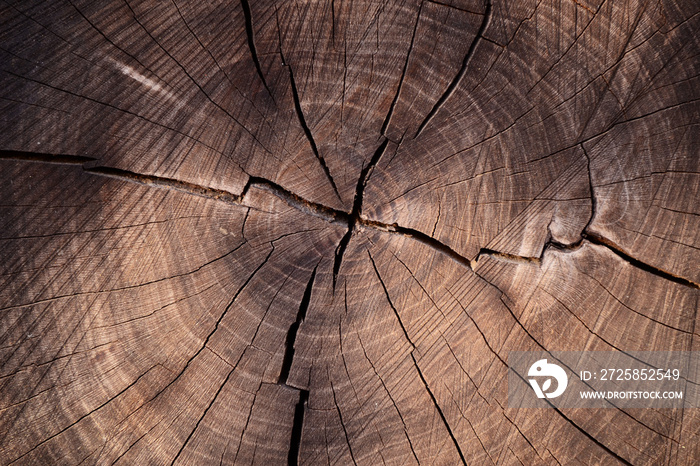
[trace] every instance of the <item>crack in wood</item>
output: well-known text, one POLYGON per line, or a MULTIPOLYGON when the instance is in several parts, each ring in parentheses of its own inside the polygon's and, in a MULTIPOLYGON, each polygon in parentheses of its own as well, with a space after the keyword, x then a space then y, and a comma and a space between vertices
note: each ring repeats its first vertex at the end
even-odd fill
POLYGON ((350 441, 345 423, 343 419, 342 413, 339 406, 337 402, 336 393, 332 381, 330 383, 331 387, 331 391, 333 395, 333 399, 336 410, 338 414, 341 426, 343 430, 346 442, 348 446, 349 452, 354 465, 357 465, 350 441))
POLYGON ((409 48, 403 68, 402 73, 396 92, 381 128, 380 133, 386 137, 386 131, 390 122, 394 109, 400 95, 405 76, 407 70, 414 44, 415 37, 418 26, 423 5, 422 1, 418 10, 409 48))
POLYGON ((285 202, 289 206, 298 210, 305 214, 319 218, 331 224, 347 224, 348 220, 348 213, 328 207, 322 204, 310 202, 290 191, 278 184, 263 178, 257 177, 250 177, 245 187, 240 196, 240 204, 247 205, 245 199, 246 195, 250 188, 257 188, 269 192, 285 202))
POLYGON ((478 262, 481 256, 488 256, 496 258, 503 261, 524 264, 534 263, 541 264, 541 258, 535 257, 514 255, 514 254, 505 253, 490 249, 486 248, 481 248, 474 262, 478 262))
POLYGON ((0 160, 11 160, 77 166, 81 167, 87 173, 134 183, 146 186, 168 189, 231 204, 240 204, 243 197, 224 190, 212 188, 176 179, 151 175, 146 175, 126 170, 103 166, 92 166, 96 159, 88 157, 70 155, 0 150, 0 160))
POLYGON ((225 114, 251 136, 267 153, 271 154, 270 150, 265 146, 251 130, 235 117, 234 117, 232 113, 217 102, 206 92, 202 86, 185 68, 153 35, 149 29, 143 25, 130 4, 128 0, 124 0, 134 20, 140 27, 150 38, 182 71, 206 98, 210 102, 225 114))
MULTIPOLYGON (((236 461, 241 448, 244 436, 249 424, 255 404, 259 391, 263 384, 261 383, 253 397, 248 414, 246 420, 245 424, 241 432, 238 445, 234 459, 233 464, 236 464, 236 461)), ((223 458, 225 451, 223 452, 220 463, 221 465, 223 462, 223 458)))
POLYGON ((296 340, 296 336, 300 325, 304 320, 310 303, 312 290, 316 275, 318 263, 314 268, 306 287, 298 310, 295 322, 290 325, 285 342, 285 349, 282 366, 278 382, 279 384, 287 386, 287 380, 290 372, 295 350, 294 345, 296 340))
POLYGON ((61 154, 53 154, 33 152, 6 150, 0 150, 0 160, 11 160, 46 163, 64 165, 81 165, 87 163, 94 162, 96 159, 89 157, 61 154))
POLYGON ((288 465, 293 466, 297 466, 299 462, 299 457, 305 412, 309 397, 309 390, 300 390, 299 400, 295 407, 292 430, 288 455, 288 465))
POLYGON ((368 255, 371 262, 376 275, 381 285, 386 297, 387 301, 393 312, 403 332, 405 338, 411 346, 412 350, 415 349, 415 345, 412 341, 408 334, 407 330, 404 325, 397 310, 394 305, 391 299, 387 288, 376 266, 376 264, 369 250, 367 250, 368 255))
POLYGON ((335 288, 338 273, 340 269, 345 251, 358 222, 361 222, 361 218, 364 190, 374 168, 385 151, 389 141, 386 137, 383 142, 379 145, 369 163, 362 170, 358 179, 352 210, 347 219, 347 232, 341 239, 335 252, 335 256, 333 268, 333 291, 335 288))
POLYGON ((241 7, 242 7, 245 19, 245 27, 249 49, 260 80, 270 96, 274 99, 274 97, 267 83, 263 73, 261 67, 258 57, 254 39, 254 31, 252 23, 252 16, 250 6, 247 0, 241 0, 241 7))
POLYGON ((434 395, 422 373, 413 353, 411 351, 410 355, 420 379, 423 383, 427 392, 429 395, 454 445, 463 465, 467 465, 466 459, 448 422, 434 395))
POLYGON ((695 289, 700 289, 700 284, 694 282, 686 278, 676 275, 635 258, 626 252, 612 241, 596 233, 588 231, 584 231, 580 239, 574 243, 568 244, 561 243, 551 239, 546 242, 539 257, 522 256, 496 251, 486 248, 481 248, 474 262, 477 263, 482 256, 489 256, 502 261, 511 262, 521 264, 528 264, 533 263, 541 265, 546 252, 550 250, 565 252, 577 251, 586 242, 604 247, 612 252, 630 265, 636 268, 652 274, 658 277, 695 289))
POLYGON ((343 201, 337 188, 336 184, 324 159, 320 153, 314 139, 311 131, 306 121, 301 105, 297 87, 291 65, 287 63, 280 48, 280 54, 283 66, 287 67, 289 73, 291 89, 295 108, 299 122, 310 145, 312 150, 333 190, 339 201, 342 203, 343 201))
POLYGON ((370 220, 362 219, 361 223, 366 226, 372 227, 378 230, 402 235, 413 239, 445 255, 456 262, 469 269, 473 269, 473 264, 471 260, 462 255, 446 244, 418 230, 410 228, 403 227, 397 224, 386 224, 370 220))
MULTIPOLYGON (((577 250, 585 241, 605 247, 632 266, 673 282, 696 289, 700 289, 700 285, 687 278, 676 275, 635 258, 609 239, 588 230, 587 224, 579 240, 570 244, 561 243, 551 238, 545 244, 539 257, 522 256, 481 248, 474 261, 460 254, 446 244, 418 230, 368 219, 361 215, 362 209, 363 191, 374 167, 387 147, 389 140, 385 139, 361 174, 358 183, 352 211, 350 213, 306 200, 276 183, 260 177, 250 177, 240 195, 225 190, 213 188, 171 178, 140 174, 126 170, 102 166, 92 166, 96 159, 72 155, 0 150, 0 160, 9 160, 67 165, 81 167, 87 173, 139 184, 146 186, 177 191, 196 196, 231 204, 253 208, 245 203, 246 195, 252 187, 269 192, 303 213, 320 218, 332 224, 345 224, 349 227, 336 249, 334 265, 334 288, 344 253, 353 231, 360 225, 379 231, 403 235, 409 237, 442 253, 471 270, 482 255, 490 256, 497 259, 520 263, 541 263, 545 253, 549 250, 570 251, 577 250)), ((590 223, 595 215, 595 197, 592 190, 592 205, 590 223)))
POLYGON ((686 278, 678 276, 635 258, 630 255, 612 241, 598 234, 589 231, 584 233, 584 238, 591 243, 607 248, 630 265, 664 279, 695 289, 700 289, 700 284, 694 282, 686 278))
POLYGON ((216 200, 230 204, 240 205, 241 201, 241 197, 225 190, 206 187, 192 183, 171 178, 140 174, 126 170, 103 166, 93 167, 82 166, 85 172, 116 179, 134 182, 141 185, 164 188, 182 192, 200 197, 216 200))
POLYGON ((491 0, 485 0, 485 6, 484 17, 478 31, 469 48, 464 58, 460 69, 448 87, 435 104, 418 128, 413 138, 418 137, 423 130, 432 119, 437 112, 443 105, 454 93, 463 77, 474 54, 477 45, 484 33, 491 19, 492 7, 491 0))
POLYGON ((596 199, 594 187, 592 179, 591 159, 588 153, 585 148, 583 143, 579 144, 586 159, 587 163, 587 175, 589 187, 589 191, 591 202, 591 212, 590 217, 588 221, 582 230, 582 234, 587 231, 593 221, 597 211, 597 199, 596 199))

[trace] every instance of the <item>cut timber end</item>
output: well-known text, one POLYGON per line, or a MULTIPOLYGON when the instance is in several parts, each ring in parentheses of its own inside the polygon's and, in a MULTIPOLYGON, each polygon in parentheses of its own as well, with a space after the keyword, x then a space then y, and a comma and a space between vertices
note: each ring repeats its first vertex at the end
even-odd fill
POLYGON ((697 417, 693 409, 514 409, 507 403, 510 351, 697 351, 700 263, 700 130, 700 16, 697 5, 642 1, 541 3, 456 0, 270 3, 244 0, 57 2, 49 8, 19 1, 2 9, 0 155, 0 464, 555 464, 698 464, 697 417))

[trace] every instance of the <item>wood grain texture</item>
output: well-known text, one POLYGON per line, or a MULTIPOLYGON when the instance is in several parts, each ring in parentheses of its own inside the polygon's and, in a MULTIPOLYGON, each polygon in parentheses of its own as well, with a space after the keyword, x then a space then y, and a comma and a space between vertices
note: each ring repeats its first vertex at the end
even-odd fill
POLYGON ((696 409, 516 409, 507 405, 509 351, 698 351, 700 292, 700 10, 696 1, 493 1, 489 0, 323 1, 7 1, 0 8, 0 464, 696 464, 700 459, 700 418, 696 409))

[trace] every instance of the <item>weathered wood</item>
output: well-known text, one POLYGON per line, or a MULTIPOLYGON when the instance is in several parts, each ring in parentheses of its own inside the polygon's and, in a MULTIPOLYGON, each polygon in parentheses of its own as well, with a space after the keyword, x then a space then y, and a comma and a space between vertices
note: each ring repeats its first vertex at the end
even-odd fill
POLYGON ((508 406, 508 352, 530 350, 697 351, 700 298, 700 9, 694 1, 501 2, 465 0, 391 2, 109 1, 5 1, 0 7, 0 459, 1 464, 338 464, 550 464, 559 463, 696 464, 700 458, 700 420, 696 409, 518 409, 508 406))

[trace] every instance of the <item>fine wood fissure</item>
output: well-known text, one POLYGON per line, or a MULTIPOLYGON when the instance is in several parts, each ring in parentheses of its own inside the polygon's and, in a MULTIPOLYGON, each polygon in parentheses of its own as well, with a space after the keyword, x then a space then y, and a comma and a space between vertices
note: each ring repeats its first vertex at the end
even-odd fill
POLYGON ((485 31, 490 21, 492 12, 492 7, 491 0, 485 0, 485 7, 484 16, 478 31, 469 48, 464 58, 460 69, 448 87, 435 104, 419 126, 414 136, 414 140, 418 136, 432 119, 437 112, 455 91, 458 85, 464 76, 478 44, 483 37, 485 31))

